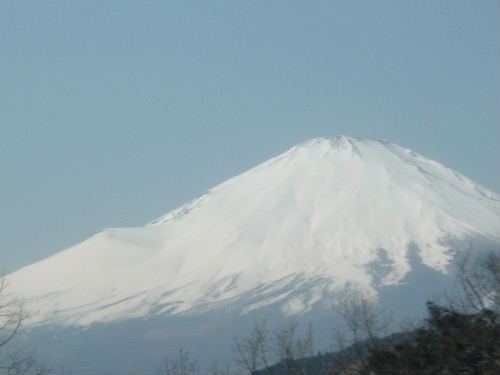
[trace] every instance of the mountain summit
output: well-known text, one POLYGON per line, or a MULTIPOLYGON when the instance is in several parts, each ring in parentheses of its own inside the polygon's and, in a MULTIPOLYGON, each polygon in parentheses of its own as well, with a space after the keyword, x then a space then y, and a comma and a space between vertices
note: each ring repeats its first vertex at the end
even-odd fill
POLYGON ((330 139, 317 138, 306 141, 244 173, 213 188, 203 195, 142 227, 105 229, 80 243, 46 259, 23 268, 8 277, 14 290, 26 299, 29 307, 40 312, 31 323, 86 326, 94 322, 115 321, 141 317, 204 313, 221 309, 241 314, 273 305, 285 316, 332 306, 337 296, 348 288, 360 288, 375 301, 384 288, 408 285, 408 275, 420 267, 446 275, 449 263, 457 251, 482 246, 499 246, 500 207, 499 196, 458 173, 407 149, 388 142, 340 136, 330 139))

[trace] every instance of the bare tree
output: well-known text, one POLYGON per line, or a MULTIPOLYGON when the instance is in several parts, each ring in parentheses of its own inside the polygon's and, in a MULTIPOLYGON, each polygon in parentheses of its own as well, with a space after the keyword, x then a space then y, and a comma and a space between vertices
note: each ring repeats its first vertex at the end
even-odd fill
POLYGON ((496 253, 490 253, 483 257, 473 257, 471 250, 457 259, 455 263, 457 267, 457 275, 461 288, 465 295, 464 307, 476 311, 480 311, 493 306, 500 307, 500 256, 496 253))
POLYGON ((357 374, 362 366, 366 364, 367 357, 370 349, 379 345, 379 337, 385 336, 389 331, 389 327, 391 319, 382 312, 376 309, 375 306, 363 292, 356 288, 347 295, 339 300, 335 308, 336 311, 340 316, 346 325, 342 328, 334 328, 333 335, 333 346, 332 351, 338 354, 334 356, 327 356, 323 365, 323 371, 328 374, 334 374, 338 373, 347 374, 357 374))
POLYGON ((235 340, 234 350, 236 354, 236 362, 243 368, 251 373, 270 374, 274 372, 285 375, 305 375, 307 368, 307 357, 312 356, 313 350, 313 344, 312 325, 309 325, 306 334, 302 337, 298 337, 298 324, 295 322, 290 322, 286 327, 271 332, 267 329, 266 322, 255 323, 253 330, 249 336, 235 340))
POLYGON ((296 338, 298 325, 296 322, 290 322, 287 327, 280 330, 275 331, 275 347, 282 370, 279 372, 288 375, 305 375, 307 370, 307 358, 313 355, 313 348, 312 325, 308 324, 308 329, 304 338, 296 338))
POLYGON ((16 335, 19 331, 24 321, 28 316, 24 309, 24 305, 22 301, 9 293, 7 289, 8 283, 2 276, 0 279, 0 349, 7 345, 16 335))
POLYGON ((157 374, 162 375, 190 375, 196 373, 198 370, 198 366, 196 361, 192 359, 189 353, 180 348, 177 357, 164 357, 161 363, 157 369, 157 374))
POLYGON ((234 338, 234 342, 233 351, 237 354, 235 359, 238 365, 251 373, 253 373, 260 369, 268 369, 272 363, 272 351, 270 345, 270 337, 266 321, 262 321, 254 324, 253 330, 248 337, 238 338, 234 338))
POLYGON ((4 277, 0 277, 0 372, 3 374, 13 375, 36 374, 46 374, 50 371, 46 366, 38 361, 32 353, 19 349, 13 350, 10 345, 19 333, 26 319, 30 316, 24 307, 23 301, 9 292, 8 287, 8 282, 4 277))
MULTIPOLYGON (((51 373, 55 371, 36 359, 33 353, 23 351, 19 349, 15 351, 9 351, 3 355, 0 361, 0 371, 2 374, 13 375, 42 375, 51 373)), ((64 371, 65 375, 71 372, 64 371)))

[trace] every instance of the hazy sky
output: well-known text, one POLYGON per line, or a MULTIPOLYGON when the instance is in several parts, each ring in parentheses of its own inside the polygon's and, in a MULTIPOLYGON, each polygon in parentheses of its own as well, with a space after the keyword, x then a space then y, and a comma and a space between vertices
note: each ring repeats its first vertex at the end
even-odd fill
POLYGON ((198 195, 214 185, 257 164, 308 138, 341 134, 389 140, 441 162, 498 192, 498 0, 291 1, 255 0, 143 1, 37 1, 5 0, 0 6, 0 270, 7 273, 79 242, 101 228, 141 225, 198 195))

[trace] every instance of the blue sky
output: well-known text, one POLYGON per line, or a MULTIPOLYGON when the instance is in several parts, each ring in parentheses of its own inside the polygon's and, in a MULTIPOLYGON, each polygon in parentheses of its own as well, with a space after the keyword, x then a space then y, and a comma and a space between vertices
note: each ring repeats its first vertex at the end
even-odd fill
POLYGON ((9 1, 2 2, 0 17, 0 185, 1 271, 7 273, 79 242, 101 228, 141 225, 198 195, 214 185, 257 164, 308 138, 341 134, 389 140, 441 162, 498 192, 498 1, 447 0, 242 1, 9 1))

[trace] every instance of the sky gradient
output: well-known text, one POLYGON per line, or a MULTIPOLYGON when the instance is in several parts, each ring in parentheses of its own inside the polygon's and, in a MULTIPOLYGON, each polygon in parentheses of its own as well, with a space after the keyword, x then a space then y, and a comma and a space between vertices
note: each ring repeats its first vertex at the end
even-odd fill
POLYGON ((119 1, 4 1, 0 15, 0 203, 0 271, 8 273, 83 240, 97 230, 107 227, 143 225, 221 182, 309 138, 342 134, 392 141, 438 161, 498 192, 498 77, 498 1, 490 0, 267 1, 119 1))

